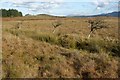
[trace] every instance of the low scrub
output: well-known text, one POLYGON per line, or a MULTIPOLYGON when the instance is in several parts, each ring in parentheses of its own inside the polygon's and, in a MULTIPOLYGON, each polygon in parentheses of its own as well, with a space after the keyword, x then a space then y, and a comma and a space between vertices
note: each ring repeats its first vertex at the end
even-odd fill
POLYGON ((33 31, 26 31, 28 30, 22 31, 24 30, 18 30, 6 29, 6 31, 11 33, 12 34, 17 35, 15 36, 19 36, 23 35, 26 36, 35 40, 46 42, 49 42, 47 43, 58 45, 63 47, 66 48, 70 49, 70 48, 72 49, 85 50, 91 53, 96 53, 96 52, 98 53, 102 51, 100 50, 103 50, 107 52, 111 52, 112 55, 119 56, 118 52, 119 53, 120 52, 119 49, 120 46, 118 45, 118 41, 106 41, 102 39, 98 38, 89 38, 91 39, 84 38, 84 39, 77 37, 67 34, 59 36, 54 34, 48 33, 39 32, 33 31))

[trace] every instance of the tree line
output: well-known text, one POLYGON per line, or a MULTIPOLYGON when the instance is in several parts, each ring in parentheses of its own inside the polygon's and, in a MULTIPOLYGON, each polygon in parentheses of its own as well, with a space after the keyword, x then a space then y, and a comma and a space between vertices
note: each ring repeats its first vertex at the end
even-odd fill
POLYGON ((18 17, 23 16, 22 13, 22 12, 17 11, 19 10, 14 9, 10 9, 8 10, 4 9, 0 9, 0 16, 5 17, 18 17))

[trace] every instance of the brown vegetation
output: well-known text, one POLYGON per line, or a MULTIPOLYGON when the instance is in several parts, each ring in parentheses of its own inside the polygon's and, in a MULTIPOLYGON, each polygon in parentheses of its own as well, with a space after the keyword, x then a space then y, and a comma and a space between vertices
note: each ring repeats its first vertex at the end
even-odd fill
POLYGON ((118 44, 119 43, 118 38, 118 26, 117 24, 118 22, 116 18, 112 18, 100 17, 102 18, 111 26, 110 28, 97 31, 90 39, 87 38, 89 31, 88 25, 85 21, 90 19, 88 18, 56 18, 62 21, 62 27, 59 27, 59 31, 58 29, 54 34, 52 33, 53 29, 53 27, 52 23, 56 20, 54 17, 50 17, 43 19, 43 17, 33 17, 35 18, 29 17, 24 17, 22 18, 14 18, 10 21, 6 20, 3 19, 3 26, 2 50, 3 48, 2 54, 3 58, 2 62, 3 72, 3 78, 36 78, 49 77, 53 78, 53 77, 57 78, 61 77, 66 78, 71 78, 69 77, 76 78, 116 78, 120 77, 120 57, 119 53, 120 53, 119 49, 120 47, 118 44), (15 29, 17 22, 23 20, 21 29, 15 29), (33 20, 30 19, 35 19, 33 20))

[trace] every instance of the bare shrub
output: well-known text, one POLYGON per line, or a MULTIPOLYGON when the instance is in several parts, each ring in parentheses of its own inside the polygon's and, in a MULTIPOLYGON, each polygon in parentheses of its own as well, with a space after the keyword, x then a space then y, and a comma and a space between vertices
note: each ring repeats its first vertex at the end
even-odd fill
POLYGON ((61 21, 58 20, 53 23, 52 24, 54 28, 53 33, 55 33, 56 28, 57 28, 62 25, 61 21))
POLYGON ((87 26, 90 27, 90 32, 88 36, 88 38, 90 38, 92 33, 99 29, 106 28, 108 28, 108 26, 103 20, 99 19, 94 19, 96 20, 90 20, 86 21, 91 25, 87 26))

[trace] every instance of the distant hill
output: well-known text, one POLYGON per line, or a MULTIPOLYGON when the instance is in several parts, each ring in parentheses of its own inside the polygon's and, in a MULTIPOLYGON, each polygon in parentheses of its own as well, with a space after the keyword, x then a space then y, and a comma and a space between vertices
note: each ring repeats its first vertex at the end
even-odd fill
POLYGON ((71 16, 73 15, 67 16, 70 17, 94 17, 101 16, 105 16, 116 17, 120 17, 120 11, 116 12, 114 12, 102 14, 94 15, 83 16, 75 15, 71 16))
POLYGON ((35 16, 43 16, 54 17, 52 15, 46 14, 38 14, 35 16))
POLYGON ((101 14, 95 15, 85 15, 87 16, 81 15, 74 15, 62 16, 57 16, 46 14, 39 14, 35 15, 27 14, 24 16, 33 16, 46 17, 57 17, 61 18, 72 17, 91 17, 104 16, 116 17, 120 17, 119 13, 120 15, 120 11, 116 12, 114 12, 101 14))
POLYGON ((120 15, 120 11, 118 12, 106 13, 106 14, 94 15, 92 16, 107 16, 116 17, 120 17, 119 13, 120 15))
POLYGON ((52 15, 44 14, 39 14, 35 15, 29 14, 24 15, 27 16, 43 16, 52 17, 52 15))

